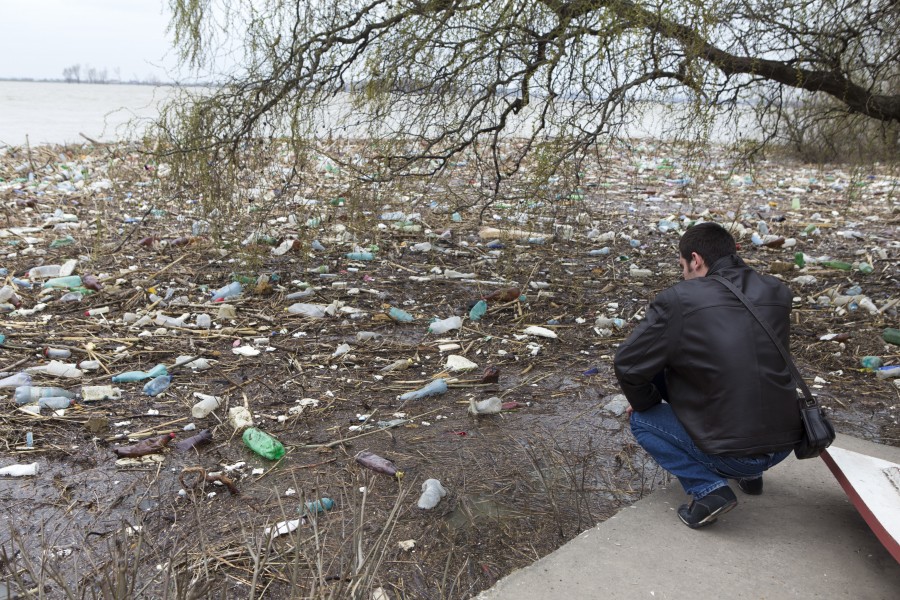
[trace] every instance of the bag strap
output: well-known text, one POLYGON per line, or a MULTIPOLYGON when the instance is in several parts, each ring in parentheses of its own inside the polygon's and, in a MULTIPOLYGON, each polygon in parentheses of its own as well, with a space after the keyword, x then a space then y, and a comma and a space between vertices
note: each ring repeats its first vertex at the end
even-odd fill
POLYGON ((746 307, 761 325, 772 340, 784 359, 794 380, 804 395, 804 402, 807 407, 812 407, 816 405, 817 401, 812 395, 790 356, 768 323, 762 317, 758 312, 756 308, 734 284, 720 275, 714 274, 707 277, 720 283, 730 290, 746 307))

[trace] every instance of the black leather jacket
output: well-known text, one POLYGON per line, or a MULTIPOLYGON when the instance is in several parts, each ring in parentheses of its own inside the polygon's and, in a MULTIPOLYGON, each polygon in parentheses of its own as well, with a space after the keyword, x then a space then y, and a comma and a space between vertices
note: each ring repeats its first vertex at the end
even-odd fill
MULTIPOLYGON (((656 375, 664 371, 668 398, 673 410, 697 446, 707 454, 750 455, 793 448, 802 436, 796 388, 785 362, 770 338, 743 304, 723 285, 705 276, 681 282, 660 293, 651 304, 644 318, 615 354, 615 372, 624 393, 635 411, 644 411, 662 401, 661 393, 651 382, 656 375)), ((748 266, 735 254, 716 261, 707 274, 718 274, 734 283, 757 308, 779 337, 785 348, 789 348, 790 315, 792 298, 791 291, 774 277, 759 274, 748 266)))

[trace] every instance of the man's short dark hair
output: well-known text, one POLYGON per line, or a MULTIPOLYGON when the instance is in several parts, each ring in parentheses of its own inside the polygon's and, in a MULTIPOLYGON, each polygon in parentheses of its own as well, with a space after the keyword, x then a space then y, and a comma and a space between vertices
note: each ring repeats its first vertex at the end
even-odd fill
POLYGON ((682 236, 679 243, 679 253, 686 261, 690 261, 693 252, 702 257, 707 266, 711 266, 722 257, 736 253, 736 243, 730 232, 717 223, 705 222, 690 227, 682 236))

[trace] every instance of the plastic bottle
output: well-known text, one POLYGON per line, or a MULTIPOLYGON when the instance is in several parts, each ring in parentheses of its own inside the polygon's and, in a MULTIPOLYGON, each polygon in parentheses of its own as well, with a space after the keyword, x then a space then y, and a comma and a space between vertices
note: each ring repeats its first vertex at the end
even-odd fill
POLYGON ((326 315, 326 306, 318 304, 296 303, 287 308, 287 311, 292 314, 313 318, 324 318, 326 315))
POLYGON ((900 365, 890 365, 879 367, 876 371, 876 377, 879 379, 884 379, 895 378, 900 377, 900 365))
POLYGON ((521 292, 520 288, 514 287, 510 287, 494 291, 483 298, 488 302, 497 302, 501 303, 514 301, 520 297, 521 292))
POLYGON ((162 375, 168 375, 167 367, 163 364, 158 364, 147 372, 147 378, 154 378, 158 377, 162 375))
POLYGON ((422 493, 417 503, 418 508, 429 510, 435 508, 443 497, 447 495, 447 492, 438 479, 427 479, 422 485, 422 493))
POLYGON ((355 461, 359 464, 376 472, 395 477, 399 479, 403 476, 403 472, 398 470, 394 463, 386 459, 368 451, 362 451, 355 456, 355 461))
POLYGON ((444 319, 435 321, 430 324, 428 329, 429 333, 436 334, 441 334, 451 330, 462 328, 462 319, 458 315, 444 319))
POLYGON ((883 340, 891 344, 900 345, 900 329, 892 328, 886 328, 883 332, 882 336, 883 340))
POLYGON ((211 299, 212 302, 222 301, 229 298, 240 295, 242 292, 242 286, 240 282, 232 282, 227 285, 220 288, 213 293, 211 299))
POLYGON ((80 292, 68 292, 62 296, 57 300, 60 302, 80 302, 83 298, 83 294, 80 292))
POLYGON ((328 497, 324 497, 314 501, 307 501, 304 507, 306 512, 311 514, 314 513, 322 513, 333 508, 335 504, 334 500, 328 497))
POLYGON ((43 266, 32 267, 28 272, 29 279, 36 279, 57 277, 60 273, 61 265, 41 265, 43 266))
POLYGON ((74 275, 73 276, 59 277, 47 280, 43 283, 42 288, 52 288, 61 289, 76 288, 82 286, 82 280, 80 276, 74 275))
POLYGON ((446 379, 440 378, 435 380, 434 380, 425 386, 416 390, 398 396, 398 400, 403 401, 420 399, 426 397, 446 393, 448 389, 446 379))
POLYGON ((129 446, 123 446, 115 448, 114 451, 118 457, 139 457, 160 452, 164 448, 166 447, 171 440, 175 438, 175 433, 171 433, 147 439, 129 446))
POLYGON ((361 331, 356 333, 356 340, 359 342, 371 341, 379 339, 382 335, 375 332, 367 331, 361 331))
POLYGON ((414 320, 413 316, 407 312, 401 309, 395 307, 391 307, 388 314, 394 320, 398 322, 406 323, 411 322, 414 320))
POLYGON ((150 375, 144 371, 128 371, 112 376, 112 383, 124 383, 141 381, 150 378, 150 375))
POLYGON ((198 328, 206 329, 210 328, 212 323, 210 315, 203 313, 196 316, 196 324, 198 328))
POLYGON ((161 375, 149 381, 143 387, 143 393, 150 396, 156 396, 166 390, 171 385, 172 377, 168 375, 161 375))
POLYGON ((175 444, 175 449, 180 452, 184 452, 197 447, 210 443, 212 440, 212 432, 208 429, 203 429, 195 435, 180 441, 175 444))
POLYGON ((366 261, 370 261, 374 259, 374 254, 370 252, 351 252, 346 254, 346 258, 349 260, 366 261))
POLYGON ((19 372, 4 378, 0 380, 0 388, 17 388, 21 386, 30 386, 32 381, 31 376, 27 373, 23 372, 19 372))
POLYGON ((83 360, 78 363, 78 368, 84 371, 89 370, 97 370, 100 366, 100 362, 96 360, 83 360))
POLYGON ((861 262, 858 267, 859 272, 863 274, 870 274, 874 271, 874 267, 870 264, 865 262, 861 262))
POLYGON ((75 394, 62 388, 55 387, 33 386, 22 386, 16 388, 14 394, 15 402, 19 405, 29 404, 38 400, 43 397, 61 397, 74 398, 75 394))
POLYGON ((45 347, 43 351, 44 356, 48 358, 56 359, 61 358, 69 358, 72 354, 70 350, 66 349, 59 349, 55 348, 45 347))
POLYGON ((469 319, 473 321, 478 321, 483 317, 486 312, 487 308, 487 302, 484 300, 479 300, 472 308, 469 313, 469 319))
POLYGON ((31 374, 42 374, 50 376, 69 378, 80 378, 84 373, 74 364, 65 363, 55 360, 51 360, 48 364, 27 368, 26 371, 31 374))
POLYGON ((185 328, 184 316, 176 318, 161 314, 158 314, 154 321, 158 326, 170 328, 185 328))
POLYGON ((852 266, 851 264, 841 261, 828 260, 820 263, 821 265, 829 268, 848 271, 851 270, 852 266))
POLYGON ((194 396, 201 399, 192 408, 192 416, 197 419, 204 418, 219 407, 222 399, 215 396, 203 394, 196 392, 195 391, 194 396))
POLYGON ((267 433, 253 427, 249 427, 243 433, 242 438, 246 446, 259 455, 270 460, 279 460, 285 455, 285 449, 281 442, 267 433))
POLYGON ((33 433, 32 431, 28 431, 27 433, 26 431, 26 448, 30 449, 34 447, 34 442, 33 433))
POLYGON ((90 309, 84 312, 85 316, 97 316, 109 313, 110 309, 107 305, 106 307, 101 307, 90 309))
POLYGON ((16 477, 31 476, 35 476, 39 471, 39 467, 38 463, 32 463, 28 464, 15 464, 0 468, 0 476, 16 477))
POLYGON ((60 410, 69 408, 72 402, 72 399, 60 396, 52 396, 48 397, 42 397, 38 399, 38 406, 42 408, 46 408, 54 410, 60 410))

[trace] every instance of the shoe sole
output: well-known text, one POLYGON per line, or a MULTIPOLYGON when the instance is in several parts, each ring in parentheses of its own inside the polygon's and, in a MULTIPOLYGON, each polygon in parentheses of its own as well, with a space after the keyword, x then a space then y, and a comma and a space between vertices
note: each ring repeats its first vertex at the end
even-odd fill
POLYGON ((715 522, 719 516, 723 515, 737 506, 737 502, 736 500, 723 506, 711 513, 701 521, 693 524, 689 523, 679 514, 679 517, 682 522, 690 528, 695 529, 709 525, 715 522))

